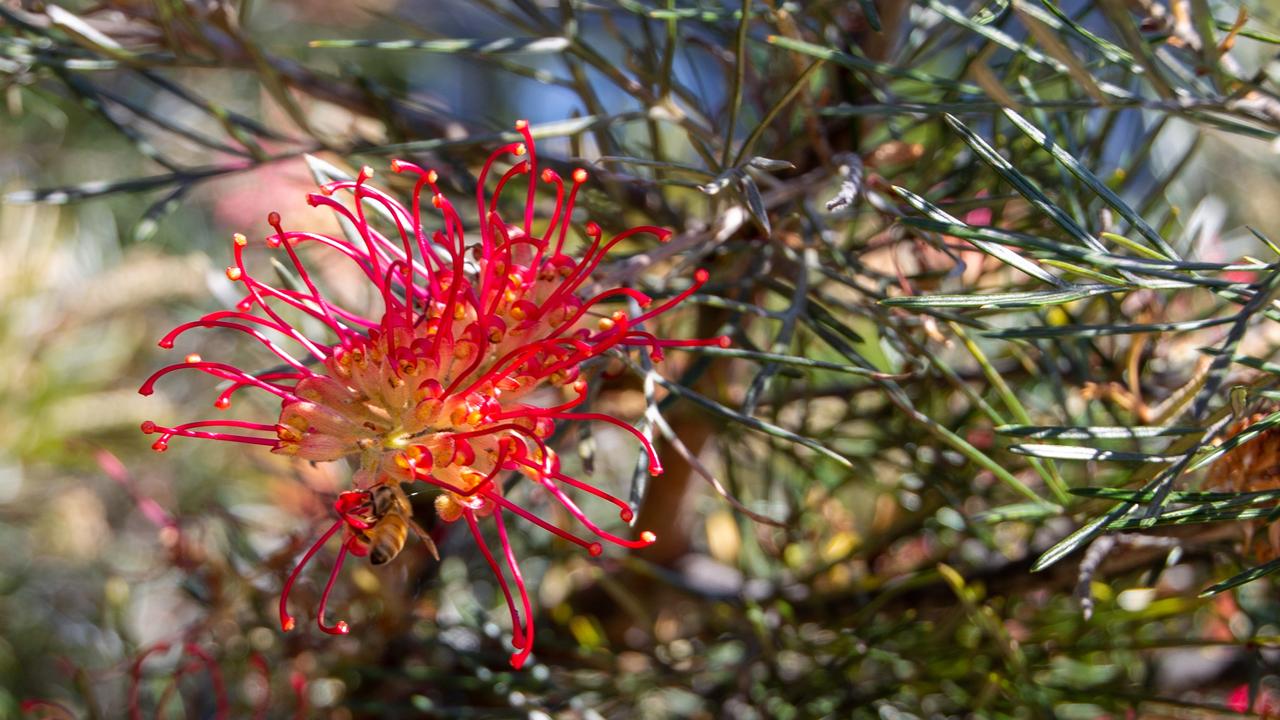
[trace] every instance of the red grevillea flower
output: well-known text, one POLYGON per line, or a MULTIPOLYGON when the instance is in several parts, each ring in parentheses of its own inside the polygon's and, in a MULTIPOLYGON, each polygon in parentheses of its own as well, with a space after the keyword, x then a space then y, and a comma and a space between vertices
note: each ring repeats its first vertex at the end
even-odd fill
POLYGON ((646 234, 665 242, 671 232, 651 225, 629 229, 606 240, 598 224, 586 223, 587 250, 575 259, 564 252, 575 199, 588 173, 576 169, 568 186, 554 170, 538 168, 533 140, 524 121, 516 124, 525 141, 500 147, 486 162, 476 185, 477 238, 466 238, 458 211, 437 187, 437 173, 394 159, 390 167, 417 180, 408 207, 368 184, 372 171, 365 167, 354 181, 330 182, 308 198, 311 205, 333 209, 359 232, 356 241, 284 228, 274 212, 266 245, 282 252, 300 280, 291 287, 276 287, 249 273, 242 256, 249 240, 236 234, 228 278, 243 285, 245 296, 234 311, 215 312, 176 328, 159 342, 163 348, 191 328, 227 328, 250 336, 284 363, 259 374, 193 355, 152 375, 140 390, 149 396, 157 379, 178 369, 197 370, 229 383, 213 404, 223 410, 240 389, 256 388, 281 398, 282 410, 275 423, 203 419, 170 427, 144 422, 143 432, 160 434, 153 447, 162 452, 174 435, 256 445, 309 461, 358 460, 352 490, 340 494, 334 505, 337 520, 303 556, 285 584, 279 606, 284 630, 295 626, 286 604, 290 588, 313 555, 339 530, 343 541, 317 609, 317 623, 324 632, 346 634, 346 622, 324 623, 325 605, 346 555, 368 556, 375 565, 395 557, 413 523, 401 484, 422 482, 438 489, 435 510, 446 523, 464 520, 506 598, 513 624, 513 666, 520 667, 532 650, 533 620, 528 591, 509 542, 509 518, 519 517, 598 556, 602 543, 546 521, 508 496, 498 478, 505 471, 520 473, 566 510, 593 537, 632 549, 655 541, 648 531, 631 541, 605 531, 581 511, 574 495, 589 494, 615 505, 625 523, 634 515, 626 502, 593 485, 565 474, 548 441, 557 421, 606 422, 628 431, 643 445, 654 475, 663 467, 646 437, 632 426, 606 414, 576 411, 589 392, 582 364, 607 353, 642 347, 657 359, 665 346, 727 345, 727 339, 663 340, 644 330, 643 324, 672 309, 707 281, 701 269, 689 289, 659 304, 632 288, 611 288, 585 299, 580 293, 606 254, 619 243, 646 234), (339 251, 362 272, 381 300, 373 314, 362 314, 323 296, 296 251, 307 242, 339 251), (528 177, 522 217, 510 223, 497 212, 499 194, 520 177, 528 177), (555 193, 554 210, 545 222, 534 223, 538 185, 555 193), (486 199, 485 188, 492 168, 504 155, 518 158, 486 199), (479 521, 492 518, 501 549, 499 559, 484 540, 479 521), (369 207, 383 212, 395 234, 379 232, 365 214, 369 207), (327 329, 325 339, 310 337, 287 315, 327 329), (631 299, 643 310, 633 316, 609 305, 631 299), (333 197, 341 190, 354 195, 350 207, 333 197), (431 203, 424 219, 423 192, 431 203))

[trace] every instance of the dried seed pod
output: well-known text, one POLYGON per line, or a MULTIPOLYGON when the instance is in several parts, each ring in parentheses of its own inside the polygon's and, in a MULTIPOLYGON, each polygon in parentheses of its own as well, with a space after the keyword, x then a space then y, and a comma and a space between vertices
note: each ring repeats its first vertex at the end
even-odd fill
MULTIPOLYGON (((1255 492, 1280 489, 1280 427, 1266 429, 1256 437, 1228 451, 1210 467, 1206 482, 1207 487, 1213 490, 1240 492, 1255 492)), ((1254 535, 1267 523, 1259 520, 1242 522, 1245 552, 1251 551, 1259 560, 1268 561, 1280 555, 1280 523, 1270 523, 1264 538, 1255 544, 1254 535)), ((1228 426, 1217 441, 1220 444, 1246 430, 1256 423, 1271 415, 1272 411, 1259 411, 1244 416, 1228 426)))

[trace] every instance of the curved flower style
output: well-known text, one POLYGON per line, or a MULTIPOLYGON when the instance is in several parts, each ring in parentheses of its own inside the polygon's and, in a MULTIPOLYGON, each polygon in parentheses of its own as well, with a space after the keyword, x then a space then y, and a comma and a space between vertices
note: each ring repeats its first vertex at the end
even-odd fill
MULTIPOLYGON (((171 694, 178 690, 178 685, 182 678, 197 673, 202 667, 208 675, 216 705, 214 716, 215 720, 224 720, 230 716, 230 705, 221 667, 216 659, 194 642, 184 642, 182 646, 182 657, 191 661, 182 663, 172 671, 168 680, 169 686, 161 697, 157 713, 171 694)), ((130 671, 131 681, 128 694, 129 720, 142 720, 143 716, 140 697, 143 678, 143 666, 151 656, 168 652, 172 647, 170 643, 161 642, 139 653, 131 664, 130 671)), ((256 665, 265 669, 265 662, 255 653, 256 665)))
POLYGON ((324 623, 325 606, 346 555, 368 556, 376 564, 394 558, 413 523, 400 483, 422 482, 440 489, 434 506, 444 522, 464 520, 505 596, 513 623, 513 666, 520 667, 532 650, 533 620, 528 592, 509 541, 507 521, 513 514, 598 556, 603 546, 539 517, 507 496, 497 478, 504 471, 516 471, 543 489, 595 537, 631 549, 653 543, 652 532, 631 541, 603 530, 584 514, 570 494, 586 493, 616 505, 624 522, 631 522, 633 511, 619 498, 562 472, 557 455, 546 443, 558 420, 605 421, 632 433, 643 447, 655 476, 662 467, 645 435, 610 415, 573 410, 587 398, 588 382, 580 371, 584 363, 612 351, 644 347, 656 360, 664 347, 727 345, 727 339, 663 340, 642 329, 642 324, 672 309, 707 281, 701 269, 689 289, 657 305, 635 289, 613 287, 585 300, 578 295, 610 248, 643 233, 665 241, 671 232, 655 226, 636 227, 604 240, 602 228, 589 221, 584 228, 590 245, 580 259, 563 252, 576 197, 588 173, 575 169, 568 187, 552 169, 538 170, 534 144, 526 122, 516 124, 525 141, 502 147, 487 159, 476 186, 479 241, 468 244, 459 214, 437 186, 437 173, 396 159, 391 169, 417 178, 409 207, 367 184, 373 172, 365 167, 354 181, 331 182, 307 198, 312 206, 331 208, 358 230, 358 241, 283 229, 279 215, 272 212, 267 246, 283 250, 300 281, 292 287, 275 287, 248 272, 242 257, 248 239, 236 234, 227 278, 242 284, 246 295, 234 311, 215 312, 176 328, 159 342, 165 349, 192 328, 229 328, 244 333, 274 353, 283 364, 262 374, 194 356, 156 372, 139 391, 149 396, 157 379, 176 370, 195 369, 230 383, 213 404, 223 410, 239 390, 252 387, 280 397, 283 408, 275 424, 205 419, 169 427, 146 422, 142 431, 160 434, 152 447, 162 452, 175 435, 263 446, 313 462, 358 458, 353 487, 335 501, 336 521, 303 556, 284 587, 279 605, 285 631, 296 624, 286 605, 290 588, 313 555, 340 529, 344 539, 317 610, 317 623, 324 632, 346 634, 346 622, 324 623), (295 249, 304 242, 328 246, 354 263, 381 297, 381 318, 375 319, 343 307, 321 294, 295 249), (529 179, 522 219, 510 224, 497 213, 498 197, 509 182, 525 174, 529 179), (492 516, 506 567, 519 598, 519 608, 503 570, 481 533, 479 520, 492 516), (535 231, 535 198, 539 184, 554 190, 556 205, 545 227, 535 231), (487 200, 484 187, 494 163, 506 155, 522 158, 500 177, 487 200), (382 208, 399 237, 383 235, 366 218, 366 206, 382 208), (425 189, 443 227, 430 233, 424 226, 421 200, 425 189), (325 327, 332 339, 309 338, 285 313, 325 327), (636 315, 602 309, 603 304, 631 299, 644 310, 636 315), (276 342, 285 337, 311 356, 301 360, 276 342), (333 197, 339 191, 350 191, 356 200, 350 208, 333 197))

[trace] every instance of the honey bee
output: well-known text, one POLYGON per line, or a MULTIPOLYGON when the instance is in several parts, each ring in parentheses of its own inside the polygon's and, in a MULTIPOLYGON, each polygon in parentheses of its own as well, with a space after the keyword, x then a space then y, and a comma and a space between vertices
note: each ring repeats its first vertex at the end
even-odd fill
POLYGON ((406 495, 398 484, 381 484, 368 491, 362 491, 368 497, 364 505, 366 521, 359 524, 368 526, 361 528, 352 523, 353 530, 368 550, 368 556, 372 565, 381 565, 391 561, 403 550, 410 529, 416 534, 435 558, 439 560, 438 550, 431 538, 412 517, 412 507, 406 495))

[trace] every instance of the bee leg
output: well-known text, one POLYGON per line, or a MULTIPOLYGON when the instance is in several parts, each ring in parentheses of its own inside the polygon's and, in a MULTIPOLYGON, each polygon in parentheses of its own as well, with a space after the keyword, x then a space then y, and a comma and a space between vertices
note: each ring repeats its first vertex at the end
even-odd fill
POLYGON ((427 548, 437 562, 441 559, 437 548, 431 537, 416 521, 407 518, 410 527, 427 548))

